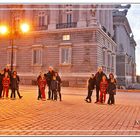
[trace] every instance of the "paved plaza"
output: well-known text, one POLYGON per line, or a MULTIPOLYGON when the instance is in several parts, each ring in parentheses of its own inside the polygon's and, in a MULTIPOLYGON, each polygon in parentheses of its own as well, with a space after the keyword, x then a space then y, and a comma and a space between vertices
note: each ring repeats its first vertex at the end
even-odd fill
POLYGON ((93 94, 92 99, 93 99, 92 103, 86 103, 84 100, 87 94, 87 90, 83 88, 71 88, 63 87, 62 90, 62 102, 58 101, 45 101, 37 100, 37 86, 21 86, 20 89, 22 96, 23 94, 23 99, 19 99, 13 100, 8 99, 0 100, 0 135, 3 136, 8 135, 13 136, 17 135, 24 136, 28 135, 29 136, 33 135, 38 136, 42 135, 43 136, 80 136, 119 135, 136 135, 140 136, 140 92, 117 92, 116 99, 116 105, 109 105, 105 104, 103 105, 94 103, 95 99, 95 91, 93 94))

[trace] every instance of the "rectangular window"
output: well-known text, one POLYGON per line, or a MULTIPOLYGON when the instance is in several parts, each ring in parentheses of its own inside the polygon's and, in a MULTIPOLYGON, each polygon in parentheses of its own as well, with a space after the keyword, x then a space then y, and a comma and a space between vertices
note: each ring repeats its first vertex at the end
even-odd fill
POLYGON ((66 40, 70 40, 70 35, 63 35, 63 40, 65 41, 66 40))
POLYGON ((104 67, 106 63, 105 61, 106 59, 105 51, 103 51, 103 63, 104 67))
POLYGON ((33 65, 41 65, 42 63, 42 53, 41 49, 33 49, 33 65))
POLYGON ((114 67, 114 56, 112 56, 112 67, 114 67))
POLYGON ((72 21, 72 15, 71 14, 67 14, 67 23, 71 23, 72 21))
POLYGON ((44 26, 45 24, 45 16, 39 16, 39 26, 44 26))
POLYGON ((108 67, 110 67, 110 54, 108 54, 108 67))
MULTIPOLYGON (((12 53, 10 49, 7 53, 8 54, 8 58, 7 56, 8 60, 7 63, 11 65, 11 61, 12 57, 11 59, 12 53)), ((13 51, 13 65, 16 66, 16 51, 13 51)))
POLYGON ((64 47, 66 48, 61 48, 60 51, 60 63, 63 64, 71 64, 71 54, 72 56, 71 51, 71 47, 64 47))

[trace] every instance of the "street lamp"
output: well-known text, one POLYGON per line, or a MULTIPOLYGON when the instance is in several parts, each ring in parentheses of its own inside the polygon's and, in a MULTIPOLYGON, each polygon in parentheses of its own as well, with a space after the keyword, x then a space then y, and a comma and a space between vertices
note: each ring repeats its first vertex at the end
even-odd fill
POLYGON ((0 28, 0 34, 4 35, 5 34, 8 32, 7 26, 3 25, 1 25, 0 28))
MULTIPOLYGON (((13 46, 14 48, 14 40, 16 37, 17 31, 15 25, 14 21, 15 22, 14 20, 13 23, 11 27, 10 26, 10 30, 6 25, 0 25, 0 34, 4 35, 9 34, 11 41, 11 71, 13 71, 13 52, 14 54, 13 50, 14 52, 13 46)), ((29 31, 30 29, 29 24, 25 23, 21 23, 23 24, 20 24, 20 31, 23 33, 25 33, 29 31)))

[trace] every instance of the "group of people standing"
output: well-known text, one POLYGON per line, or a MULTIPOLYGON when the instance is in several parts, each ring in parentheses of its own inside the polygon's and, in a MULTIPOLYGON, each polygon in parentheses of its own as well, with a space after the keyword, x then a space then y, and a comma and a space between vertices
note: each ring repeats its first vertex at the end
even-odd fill
POLYGON ((19 84, 20 80, 19 76, 18 76, 16 71, 11 72, 8 64, 6 67, 6 68, 0 70, 0 99, 4 99, 6 97, 7 100, 9 97, 9 89, 11 89, 11 94, 10 98, 12 99, 16 99, 16 91, 20 99, 24 96, 22 96, 20 95, 19 88, 19 84))
MULTIPOLYGON (((96 85, 96 102, 94 103, 105 103, 106 99, 106 95, 108 92, 109 96, 108 103, 110 105, 115 104, 115 101, 114 96, 116 93, 116 80, 114 77, 113 73, 111 73, 109 74, 109 78, 107 78, 106 74, 103 72, 102 67, 100 67, 95 75, 93 73, 91 76, 88 81, 88 94, 85 100, 87 103, 91 103, 92 101, 91 99, 92 93, 96 85)), ((47 73, 42 73, 41 71, 38 77, 37 76, 38 94, 38 98, 36 99, 40 100, 40 99, 44 101, 46 100, 46 96, 45 92, 47 86, 48 88, 48 96, 47 100, 52 100, 57 101, 58 97, 59 97, 60 102, 62 100, 61 89, 61 85, 62 83, 61 78, 57 72, 52 69, 54 68, 50 66, 47 73)), ((20 95, 19 90, 19 85, 20 79, 16 71, 11 72, 9 66, 8 66, 4 69, 0 70, 0 99, 4 99, 5 95, 7 100, 9 97, 9 89, 11 89, 11 94, 10 98, 12 99, 16 99, 16 91, 20 99, 24 96, 22 96, 20 95)))
POLYGON ((105 103, 106 99, 106 94, 109 94, 109 98, 107 103, 110 105, 115 104, 114 94, 115 96, 116 94, 116 79, 114 77, 113 73, 111 73, 110 72, 109 77, 108 79, 106 75, 103 71, 101 66, 98 70, 99 71, 95 74, 96 75, 92 74, 88 81, 88 94, 85 100, 87 103, 91 103, 92 100, 91 99, 92 93, 96 85, 96 99, 95 103, 105 103))
POLYGON ((54 68, 50 66, 48 71, 49 72, 45 74, 41 72, 40 71, 40 75, 37 77, 38 93, 38 99, 37 97, 38 101, 40 99, 44 101, 46 100, 45 92, 46 86, 48 87, 48 98, 47 100, 52 100, 57 101, 57 98, 59 94, 59 98, 60 102, 62 100, 61 89, 61 84, 62 82, 60 77, 58 73, 59 72, 57 72, 52 69, 54 68))

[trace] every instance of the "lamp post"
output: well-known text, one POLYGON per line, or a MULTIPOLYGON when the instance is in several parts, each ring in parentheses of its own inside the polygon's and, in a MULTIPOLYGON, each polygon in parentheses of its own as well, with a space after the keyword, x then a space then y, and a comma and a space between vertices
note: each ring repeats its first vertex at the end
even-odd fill
POLYGON ((11 71, 13 71, 14 57, 14 41, 16 38, 18 33, 19 34, 21 33, 19 32, 24 33, 25 33, 29 31, 29 25, 26 23, 19 24, 21 23, 19 23, 17 28, 16 25, 17 27, 14 14, 15 11, 11 11, 11 25, 9 29, 6 25, 0 25, 0 34, 4 35, 7 34, 8 34, 10 39, 11 53, 11 71))
POLYGON ((10 39, 11 45, 10 43, 11 47, 11 72, 13 72, 13 66, 14 52, 14 48, 13 50, 14 44, 14 38, 16 37, 16 33, 15 35, 16 31, 15 28, 16 30, 15 23, 15 18, 14 13, 15 12, 11 11, 11 22, 10 35, 10 39))

